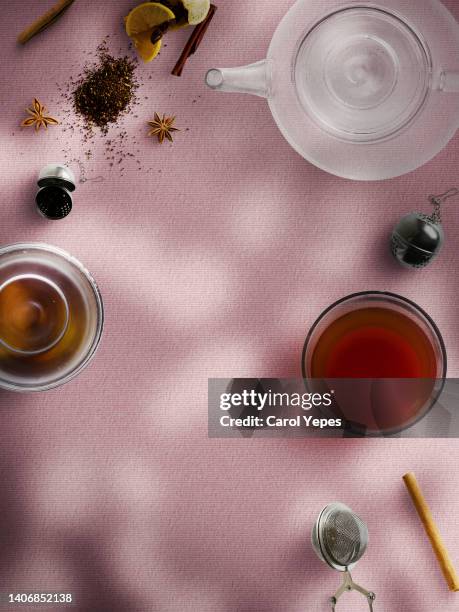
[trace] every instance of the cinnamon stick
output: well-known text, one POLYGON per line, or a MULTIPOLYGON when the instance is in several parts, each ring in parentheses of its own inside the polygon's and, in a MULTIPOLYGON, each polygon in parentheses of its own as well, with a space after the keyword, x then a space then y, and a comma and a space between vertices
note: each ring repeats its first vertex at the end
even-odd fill
POLYGON ((173 75, 177 76, 181 76, 182 72, 189 57, 195 53, 201 43, 217 9, 215 5, 211 4, 208 14, 205 20, 196 26, 187 42, 183 51, 172 72, 173 75))
POLYGON ((436 556, 445 579, 450 590, 455 592, 459 591, 459 579, 448 552, 444 544, 440 533, 435 523, 429 507, 425 499, 414 474, 410 473, 403 475, 404 481, 433 549, 436 556))
POLYGON ((56 21, 75 0, 59 0, 53 7, 29 26, 18 36, 17 41, 20 44, 26 44, 30 39, 56 21))

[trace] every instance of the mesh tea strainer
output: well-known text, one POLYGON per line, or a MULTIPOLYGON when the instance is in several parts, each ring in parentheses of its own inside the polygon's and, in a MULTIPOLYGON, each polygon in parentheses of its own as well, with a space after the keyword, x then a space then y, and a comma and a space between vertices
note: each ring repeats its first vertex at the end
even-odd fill
POLYGON ((318 557, 332 568, 344 573, 343 583, 334 596, 330 598, 331 608, 334 612, 338 600, 344 592, 357 591, 366 597, 371 611, 373 611, 373 603, 375 599, 375 594, 363 588, 355 583, 352 578, 350 572, 366 551, 369 539, 367 526, 350 508, 340 503, 334 503, 325 507, 320 514, 312 530, 312 545, 318 557))

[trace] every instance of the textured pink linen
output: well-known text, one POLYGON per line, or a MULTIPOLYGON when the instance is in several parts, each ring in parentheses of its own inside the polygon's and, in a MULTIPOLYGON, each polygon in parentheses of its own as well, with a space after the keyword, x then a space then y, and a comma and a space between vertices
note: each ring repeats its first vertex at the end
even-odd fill
MULTIPOLYGON (((133 0, 78 1, 55 27, 19 49, 14 36, 49 6, 48 0, 19 2, 2 2, 1 35, 0 243, 41 240, 64 248, 82 260, 97 278, 106 304, 106 332, 96 360, 78 379, 58 390, 40 395, 0 394, 0 593, 13 590, 74 591, 80 611, 205 612, 322 612, 340 577, 317 561, 309 544, 309 531, 320 507, 335 499, 349 504, 368 521, 371 539, 368 553, 355 571, 355 579, 377 592, 377 612, 451 612, 459 608, 458 594, 449 594, 400 480, 406 470, 416 471, 454 558, 459 566, 459 443, 455 441, 249 441, 207 440, 207 378, 222 376, 299 376, 301 347, 309 326, 326 305, 347 293, 369 289, 391 290, 415 300, 435 318, 447 343, 450 376, 459 376, 458 262, 459 218, 457 205, 451 202, 445 215, 447 242, 441 257, 432 267, 418 274, 397 268, 388 252, 388 233, 401 214, 420 207, 427 211, 426 196, 458 184, 459 135, 433 162, 409 176, 378 184, 360 184, 332 177, 309 165, 288 146, 273 123, 266 102, 256 98, 215 94, 202 85, 207 67, 244 64, 264 57, 272 33, 292 0, 222 1, 207 37, 179 80, 169 74, 189 33, 171 35, 158 61, 140 69, 146 78, 140 108, 122 124, 130 134, 138 134, 142 159, 151 172, 139 172, 133 163, 122 178, 105 163, 101 141, 87 167, 88 177, 104 176, 104 183, 88 182, 77 187, 74 212, 63 222, 45 222, 33 209, 36 176, 44 163, 60 160, 65 135, 58 127, 38 136, 17 127, 34 95, 59 116, 58 87, 78 70, 107 33, 115 50, 128 48, 121 21, 133 0), (154 111, 177 114, 177 142, 160 146, 144 134, 154 111)), ((365 602, 351 595, 342 610, 364 610, 365 602)), ((68 143, 74 155, 83 157, 87 146, 75 138, 68 143)), ((448 0, 448 7, 459 17, 457 2, 448 0)))

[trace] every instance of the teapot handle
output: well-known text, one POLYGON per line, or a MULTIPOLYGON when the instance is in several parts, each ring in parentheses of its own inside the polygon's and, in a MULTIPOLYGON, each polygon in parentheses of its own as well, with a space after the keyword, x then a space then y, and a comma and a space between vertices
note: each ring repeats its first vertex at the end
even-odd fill
POLYGON ((443 70, 440 74, 437 89, 445 93, 459 93, 459 72, 449 71, 443 70))

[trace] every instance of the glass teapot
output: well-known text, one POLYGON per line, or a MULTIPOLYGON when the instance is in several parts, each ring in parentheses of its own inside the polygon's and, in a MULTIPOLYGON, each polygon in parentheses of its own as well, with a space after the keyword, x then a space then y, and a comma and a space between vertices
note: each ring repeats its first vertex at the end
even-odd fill
POLYGON ((274 118, 285 138, 300 155, 323 170, 345 178, 357 180, 380 180, 402 175, 421 166, 442 150, 454 135, 459 125, 459 25, 440 0, 385 0, 381 3, 330 0, 324 13, 324 0, 299 0, 286 15, 276 30, 266 59, 245 67, 208 70, 206 84, 218 91, 256 94, 267 99, 274 118))

